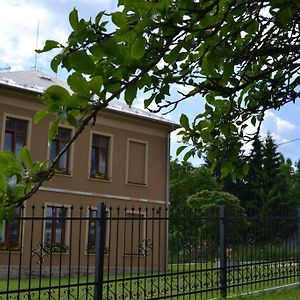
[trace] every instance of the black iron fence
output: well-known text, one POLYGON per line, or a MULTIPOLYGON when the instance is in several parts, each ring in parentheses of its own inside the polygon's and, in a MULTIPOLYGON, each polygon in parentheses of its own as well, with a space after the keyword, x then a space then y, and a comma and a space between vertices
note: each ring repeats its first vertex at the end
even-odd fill
POLYGON ((102 203, 98 208, 51 205, 40 208, 18 209, 13 221, 5 221, 0 232, 0 299, 165 299, 169 298, 186 299, 207 299, 291 284, 299 283, 300 227, 300 212, 261 213, 237 214, 224 208, 204 211, 200 213, 184 212, 169 212, 167 208, 155 207, 126 208, 114 207, 107 207, 102 203))

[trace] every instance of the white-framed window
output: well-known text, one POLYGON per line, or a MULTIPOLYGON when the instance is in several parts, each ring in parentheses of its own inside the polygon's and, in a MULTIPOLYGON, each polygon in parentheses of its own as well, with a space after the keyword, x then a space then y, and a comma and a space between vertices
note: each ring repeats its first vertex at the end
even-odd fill
POLYGON ((112 135, 99 132, 92 131, 90 134, 90 144, 89 167, 88 172, 89 178, 110 181, 112 177, 112 148, 113 140, 112 142, 113 137, 112 135))
MULTIPOLYGON (((86 253, 89 254, 95 254, 96 252, 96 236, 97 224, 96 220, 97 214, 97 208, 93 207, 89 207, 88 210, 88 218, 87 222, 88 222, 87 226, 86 245, 86 253)), ((106 220, 106 225, 105 246, 105 254, 108 254, 109 250, 110 228, 110 224, 109 220, 106 220)), ((106 217, 107 219, 110 215, 110 211, 106 209, 106 217)))
POLYGON ((8 114, 4 114, 3 122, 2 137, 2 142, 1 147, 2 151, 10 151, 16 154, 17 158, 19 152, 22 147, 26 146, 30 149, 29 145, 31 129, 31 119, 26 117, 16 115, 8 114))
POLYGON ((68 228, 66 219, 67 213, 68 208, 64 206, 58 205, 47 205, 45 208, 45 217, 44 232, 44 241, 45 247, 54 252, 67 252, 68 248, 67 241, 68 231, 67 233, 68 228))
POLYGON ((22 213, 22 208, 18 206, 15 210, 14 215, 14 219, 11 221, 4 220, 2 225, 2 229, 0 233, 0 250, 20 250, 21 244, 20 246, 21 236, 21 231, 22 227, 21 222, 23 222, 19 219, 15 219, 21 217, 22 213))
MULTIPOLYGON (((66 145, 70 140, 72 135, 72 130, 71 128, 63 127, 59 127, 58 130, 56 137, 51 141, 50 147, 50 151, 49 158, 52 162, 55 158, 66 145)), ((57 162, 55 168, 57 172, 63 174, 70 175, 71 171, 71 149, 69 148, 60 158, 57 162)))

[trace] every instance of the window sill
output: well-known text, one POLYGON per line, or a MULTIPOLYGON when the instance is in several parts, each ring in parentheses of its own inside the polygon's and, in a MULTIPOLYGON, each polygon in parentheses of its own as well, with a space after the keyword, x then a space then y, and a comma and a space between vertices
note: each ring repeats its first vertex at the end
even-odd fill
POLYGON ((19 253, 21 251, 21 247, 18 246, 14 247, 15 246, 0 245, 0 251, 3 252, 10 252, 19 253))
POLYGON ((145 184, 137 183, 130 182, 126 182, 127 185, 135 186, 142 187, 146 188, 147 186, 146 182, 145 184))
MULTIPOLYGON (((83 253, 87 256, 96 255, 96 249, 91 249, 93 250, 85 250, 85 253, 83 253)), ((109 250, 106 248, 104 252, 104 255, 109 255, 109 250)))
POLYGON ((45 244, 43 250, 48 253, 55 254, 68 254, 68 246, 67 246, 54 245, 52 246, 45 244))
POLYGON ((87 178, 94 181, 97 181, 106 182, 110 183, 112 181, 111 178, 103 177, 91 176, 91 175, 87 178))
POLYGON ((67 177, 71 178, 72 177, 72 173, 70 172, 64 172, 59 170, 55 170, 55 175, 66 177, 67 177))

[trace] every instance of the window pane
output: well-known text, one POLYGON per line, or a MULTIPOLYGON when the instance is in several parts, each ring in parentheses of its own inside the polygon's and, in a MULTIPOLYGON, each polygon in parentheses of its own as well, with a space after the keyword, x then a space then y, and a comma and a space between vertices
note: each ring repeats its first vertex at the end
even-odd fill
POLYGON ((9 235, 10 235, 9 239, 10 239, 9 241, 11 245, 15 245, 19 243, 19 222, 17 221, 12 221, 10 224, 10 231, 9 235))
POLYGON ((100 136, 100 146, 106 148, 108 148, 108 142, 109 138, 108 137, 100 136))
MULTIPOLYGON (((96 218, 97 211, 95 210, 89 210, 89 222, 88 239, 88 246, 89 248, 94 247, 96 242, 96 220, 93 218, 96 218)), ((90 250, 92 249, 88 249, 90 250)))
POLYGON ((100 146, 104 148, 108 148, 109 141, 109 137, 99 135, 95 134, 93 134, 92 140, 92 144, 96 146, 100 146))
POLYGON ((6 151, 13 151, 13 147, 12 142, 13 144, 12 140, 13 142, 13 134, 8 132, 5 133, 4 149, 6 151))
MULTIPOLYGON (((51 244, 52 243, 51 238, 52 224, 52 220, 46 220, 45 225, 45 243, 51 244)), ((50 207, 46 207, 46 217, 52 217, 52 208, 50 207)))
POLYGON ((93 147, 92 149, 91 158, 91 174, 95 174, 97 171, 97 158, 96 160, 97 153, 97 149, 93 147))
POLYGON ((54 140, 51 142, 50 151, 50 161, 53 161, 55 158, 57 154, 57 149, 56 151, 57 147, 57 142, 58 141, 54 140))
POLYGON ((59 169, 67 171, 68 167, 67 169, 68 163, 68 152, 65 152, 61 157, 59 160, 58 165, 59 169))
POLYGON ((6 120, 6 129, 15 129, 15 119, 11 118, 8 117, 6 120))
POLYGON ((71 129, 63 128, 59 128, 59 134, 60 138, 64 140, 64 141, 68 141, 70 139, 71 133, 71 129))
POLYGON ((44 237, 45 243, 53 245, 61 244, 65 244, 64 243, 65 223, 66 209, 61 207, 47 207, 46 210, 46 217, 52 218, 50 219, 45 221, 45 235, 44 237))
POLYGON ((27 125, 27 121, 23 120, 16 120, 16 127, 17 131, 20 131, 26 133, 27 125))
POLYGON ((98 173, 103 176, 107 176, 108 168, 108 154, 109 140, 110 138, 105 136, 94 134, 92 136, 91 163, 91 173, 92 175, 98 173))
POLYGON ((24 147, 26 142, 25 137, 24 135, 17 135, 16 138, 15 153, 18 158, 19 151, 20 151, 22 147, 24 147))
MULTIPOLYGON (((14 220, 12 221, 3 221, 3 225, 1 230, 0 233, 0 243, 13 246, 14 247, 19 245, 20 237, 20 231, 21 221, 19 220, 14 220)), ((19 207, 15 209, 14 214, 15 217, 20 217, 21 213, 21 209, 19 207)))
POLYGON ((107 161, 106 154, 105 154, 101 152, 100 153, 99 162, 100 160, 99 173, 105 175, 106 175, 106 165, 107 161))
POLYGON ((92 144, 95 145, 99 145, 99 135, 93 134, 92 137, 92 144))

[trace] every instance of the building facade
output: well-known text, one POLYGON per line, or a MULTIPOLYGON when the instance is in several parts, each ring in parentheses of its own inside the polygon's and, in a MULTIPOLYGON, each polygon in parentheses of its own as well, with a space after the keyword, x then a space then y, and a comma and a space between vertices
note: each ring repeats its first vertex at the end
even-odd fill
MULTIPOLYGON (((40 237, 30 243, 26 242, 33 233, 30 222, 4 224, 0 237, 0 265, 5 265, 8 255, 7 251, 10 247, 10 255, 20 256, 20 252, 31 253, 33 245, 41 243, 60 253, 67 254, 70 247, 70 235, 79 230, 76 226, 72 228, 66 218, 72 214, 92 217, 96 215, 96 207, 99 202, 105 202, 108 208, 130 208, 126 214, 134 216, 131 207, 139 208, 139 215, 145 215, 145 207, 164 208, 168 205, 168 172, 170 133, 177 125, 163 118, 135 108, 130 109, 122 102, 114 101, 100 112, 95 123, 88 126, 57 164, 55 176, 50 181, 45 183, 35 195, 24 204, 24 209, 16 211, 16 215, 31 216, 34 208, 34 214, 50 218, 34 228, 34 235, 40 237)), ((34 160, 52 160, 68 141, 75 129, 62 124, 55 139, 48 146, 48 132, 52 119, 48 118, 35 125, 33 121, 35 113, 44 107, 37 97, 49 86, 55 84, 65 86, 64 82, 36 70, 0 73, 0 149, 17 153, 25 144, 31 152, 34 160)), ((80 243, 78 247, 80 254, 82 263, 92 252, 95 241, 95 224, 89 221, 81 225, 80 243)), ((139 243, 135 242, 133 249, 114 255, 120 255, 126 259, 126 255, 131 256, 138 252, 139 243)), ((30 257, 24 254, 23 264, 29 263, 30 257)), ((144 235, 145 226, 141 226, 140 234, 144 235)), ((110 234, 113 235, 114 228, 109 228, 110 234)))

